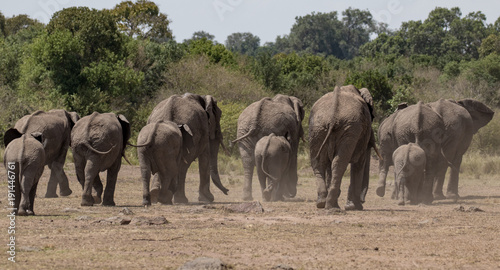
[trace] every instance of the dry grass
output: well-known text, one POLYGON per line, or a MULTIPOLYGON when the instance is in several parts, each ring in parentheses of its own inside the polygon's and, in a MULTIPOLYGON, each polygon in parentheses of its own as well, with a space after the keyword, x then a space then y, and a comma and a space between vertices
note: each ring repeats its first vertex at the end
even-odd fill
MULTIPOLYGON (((73 164, 68 164, 66 168, 74 194, 66 198, 46 199, 42 197, 46 187, 48 171, 42 177, 35 205, 36 217, 18 217, 16 221, 16 265, 8 261, 5 252, 0 261, 0 269, 84 269, 88 268, 111 269, 174 269, 197 257, 216 257, 238 269, 270 269, 280 264, 291 266, 295 269, 482 269, 500 268, 500 206, 500 184, 495 176, 489 175, 476 179, 463 175, 460 185, 461 198, 457 205, 448 200, 435 202, 429 206, 398 206, 391 199, 376 197, 374 190, 376 173, 372 172, 373 176, 364 211, 351 212, 318 210, 315 206, 316 190, 311 168, 301 169, 297 197, 285 202, 262 202, 265 213, 237 213, 224 210, 227 205, 242 203, 242 175, 235 171, 222 175, 222 181, 230 190, 228 197, 211 186, 217 202, 208 205, 195 203, 198 185, 197 174, 190 173, 186 184, 188 197, 192 203, 184 205, 141 207, 142 193, 138 166, 122 165, 115 195, 116 207, 79 207, 81 190, 75 178, 73 164), (163 225, 123 225, 95 223, 102 219, 118 216, 125 206, 133 211, 132 218, 139 216, 151 217, 164 216, 170 223, 163 225), (466 209, 477 207, 485 212, 464 212, 455 210, 460 204, 466 209)), ((344 178, 339 204, 344 205, 349 180, 344 178)), ((258 183, 254 178, 253 186, 254 198, 261 201, 258 183)), ((4 209, 0 226, 6 230, 8 222, 4 209)), ((6 189, 6 182, 2 179, 0 188, 6 189)), ((6 192, 0 198, 5 207, 6 192)), ((3 240, 5 245, 8 237, 5 231, 3 240)), ((5 175, 3 167, 0 174, 5 175)))

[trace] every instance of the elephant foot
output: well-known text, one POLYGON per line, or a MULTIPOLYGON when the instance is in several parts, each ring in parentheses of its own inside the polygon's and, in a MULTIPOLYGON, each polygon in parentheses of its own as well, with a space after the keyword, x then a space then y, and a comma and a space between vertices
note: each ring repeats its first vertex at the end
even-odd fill
POLYGON ((189 201, 185 195, 179 195, 175 196, 174 194, 174 202, 177 204, 187 204, 189 201))
POLYGON ((214 197, 213 194, 209 193, 207 194, 200 193, 198 199, 199 202, 206 202, 210 203, 214 201, 214 197))
POLYGON ((400 200, 398 203, 399 206, 404 206, 405 205, 405 201, 404 200, 400 200))
POLYGON ((340 209, 340 206, 339 206, 337 201, 333 202, 326 202, 324 208, 327 209, 340 209))
POLYGON ((150 192, 150 196, 152 204, 153 203, 157 203, 158 201, 159 194, 160 192, 160 188, 158 187, 154 187, 156 188, 152 188, 150 192))
POLYGON ((436 200, 442 200, 446 199, 446 198, 442 192, 438 193, 434 193, 433 195, 433 199, 436 200))
POLYGON ((453 202, 457 202, 460 197, 458 194, 452 193, 447 193, 446 198, 449 199, 453 200, 453 202))
POLYGON ((271 201, 271 191, 267 189, 266 189, 262 191, 262 196, 264 200, 264 201, 268 202, 271 201))
POLYGON ((93 195, 92 198, 93 196, 94 204, 100 204, 102 201, 100 197, 101 196, 93 195))
POLYGON ((363 206, 360 202, 356 202, 348 201, 347 202, 345 206, 345 211, 363 210, 363 206))
POLYGON ((159 203, 163 205, 173 205, 173 202, 172 201, 164 200, 166 201, 160 200, 159 203))
POLYGON ((53 193, 47 193, 45 194, 45 198, 58 198, 58 196, 55 192, 53 193))
POLYGON ((383 186, 378 186, 376 189, 376 194, 380 197, 384 197, 385 193, 385 185, 383 186))
POLYGON ((243 190, 243 195, 242 199, 245 201, 253 201, 252 192, 247 190, 243 190))
POLYGON ((92 196, 88 196, 84 195, 85 196, 82 196, 81 206, 93 206, 94 202, 93 198, 92 196))
POLYGON ((114 201, 110 201, 104 200, 102 203, 103 206, 114 206, 116 205, 114 201))
POLYGON ((70 189, 63 191, 61 189, 60 194, 60 195, 64 197, 68 196, 72 194, 72 190, 70 189))

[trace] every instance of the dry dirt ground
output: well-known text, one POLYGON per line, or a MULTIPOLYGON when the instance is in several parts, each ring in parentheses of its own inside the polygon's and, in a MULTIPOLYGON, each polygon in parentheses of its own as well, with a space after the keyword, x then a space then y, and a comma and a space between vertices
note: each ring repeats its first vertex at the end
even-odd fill
MULTIPOLYGON (((229 196, 224 195, 212 185, 211 189, 217 200, 211 204, 197 204, 198 175, 193 173, 188 174, 187 195, 191 203, 184 205, 142 207, 142 188, 138 166, 123 165, 119 175, 115 197, 116 207, 80 207, 81 188, 75 177, 73 164, 67 164, 66 169, 74 193, 68 197, 51 199, 43 198, 49 173, 46 169, 40 182, 35 207, 36 216, 16 218, 15 230, 16 244, 15 263, 8 261, 7 246, 9 239, 8 232, 6 172, 2 165, 0 170, 1 208, 0 223, 2 250, 0 269, 175 269, 198 257, 218 258, 235 269, 358 269, 500 269, 500 180, 495 176, 484 176, 478 179, 462 177, 460 185, 461 198, 456 204, 448 200, 435 202, 429 206, 399 206, 387 196, 381 199, 375 194, 376 172, 372 172, 372 180, 364 211, 345 212, 315 209, 315 182, 310 169, 301 171, 297 197, 287 202, 262 202, 258 182, 254 176, 253 194, 256 201, 261 201, 264 213, 243 213, 226 210, 234 204, 241 204, 242 175, 222 175, 222 182, 230 189, 229 196), (143 217, 150 218, 165 217, 169 223, 160 225, 140 225, 133 222, 143 217), (119 221, 125 219, 133 220, 131 224, 120 226, 119 221), (129 215, 120 214, 125 207, 134 213, 129 215)), ((344 206, 348 180, 344 178, 340 203, 344 206)))

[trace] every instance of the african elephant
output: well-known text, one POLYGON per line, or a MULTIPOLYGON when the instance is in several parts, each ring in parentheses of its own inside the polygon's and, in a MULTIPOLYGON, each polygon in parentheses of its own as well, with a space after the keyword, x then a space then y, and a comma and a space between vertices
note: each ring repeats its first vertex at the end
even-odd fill
POLYGON ((426 157, 425 178, 417 198, 417 202, 423 202, 429 205, 433 200, 432 191, 434 178, 437 172, 437 167, 433 165, 438 163, 442 159, 448 159, 447 155, 443 157, 442 145, 446 145, 448 139, 444 136, 445 128, 442 117, 430 106, 419 101, 417 104, 406 107, 402 107, 388 117, 380 124, 378 133, 380 149, 382 157, 379 162, 379 180, 376 192, 378 196, 383 197, 385 193, 386 178, 389 166, 393 165, 392 154, 399 146, 410 143, 415 143, 425 151, 426 157))
POLYGON ((283 178, 288 180, 280 186, 280 194, 291 197, 296 196, 296 188, 298 180, 297 171, 297 155, 300 137, 303 139, 304 134, 301 122, 304 117, 304 111, 302 101, 295 97, 278 94, 273 98, 264 98, 249 105, 240 115, 238 119, 237 136, 233 143, 238 142, 239 149, 244 169, 244 175, 243 200, 252 200, 252 179, 255 162, 255 156, 254 154, 256 143, 263 137, 273 133, 277 136, 284 136, 287 134, 291 138, 290 142, 292 151, 288 166, 289 170, 283 178))
POLYGON ((267 201, 274 201, 281 200, 283 195, 279 193, 280 191, 279 186, 286 181, 283 178, 286 174, 288 170, 289 160, 292 156, 292 151, 290 143, 291 137, 289 136, 277 136, 273 133, 269 135, 262 137, 257 143, 255 147, 255 161, 263 198, 267 201))
POLYGON ((45 154, 42 142, 43 135, 39 132, 28 134, 22 134, 16 129, 9 129, 4 136, 5 151, 4 154, 4 164, 5 168, 14 172, 14 175, 7 175, 8 179, 15 175, 14 184, 14 208, 16 213, 21 216, 28 215, 34 215, 34 203, 38 182, 44 170, 45 158, 45 154))
POLYGON ((69 196, 72 192, 69 186, 68 179, 63 169, 65 160, 70 144, 70 137, 72 128, 79 119, 78 113, 59 110, 51 110, 47 112, 37 111, 30 115, 26 115, 17 121, 14 128, 23 134, 30 134, 36 132, 41 132, 44 139, 45 162, 44 165, 48 165, 51 172, 45 197, 50 198, 58 197, 56 190, 59 183, 61 196, 69 196))
POLYGON ((370 150, 375 146, 373 132, 371 126, 373 115, 372 98, 367 89, 359 90, 350 84, 349 86, 335 87, 334 91, 326 94, 316 101, 311 110, 309 121, 309 136, 311 165, 316 177, 318 198, 316 204, 317 208, 339 208, 338 201, 342 178, 350 162, 351 165, 351 180, 345 210, 362 210, 369 178, 370 150))
POLYGON ((394 163, 395 184, 394 191, 394 199, 399 199, 398 205, 413 204, 417 204, 418 200, 417 198, 419 189, 420 189, 425 177, 425 173, 426 159, 424 150, 415 143, 410 143, 399 146, 394 152, 392 156, 394 163))
POLYGON ((158 201, 164 204, 172 204, 172 198, 176 188, 177 179, 182 160, 182 150, 183 136, 193 136, 193 135, 188 125, 178 125, 169 121, 148 124, 142 128, 138 136, 137 142, 137 146, 138 157, 141 169, 141 176, 143 184, 143 205, 151 205, 150 182, 151 174, 158 174, 159 181, 160 185, 158 201))
POLYGON ((114 194, 117 176, 121 166, 121 159, 124 154, 125 147, 130 136, 130 125, 127 119, 122 115, 117 115, 113 113, 94 113, 79 120, 74 127, 71 133, 71 144, 77 177, 83 189, 81 206, 89 206, 100 203, 103 190, 103 186, 98 173, 107 170, 106 185, 102 201, 102 205, 111 206, 115 205, 114 198, 114 194), (92 188, 96 190, 92 195, 92 188))
MULTIPOLYGON (((191 163, 197 158, 199 162, 199 172, 200 176, 199 195, 198 200, 202 202, 214 202, 214 197, 210 190, 210 176, 214 183, 226 196, 228 191, 221 183, 217 164, 219 145, 225 149, 223 142, 223 138, 220 126, 221 111, 217 105, 216 101, 211 95, 204 96, 187 93, 183 95, 174 95, 160 102, 153 110, 148 119, 148 124, 163 121, 171 121, 179 125, 188 125, 192 132, 193 136, 183 136, 183 152, 181 165, 179 171, 177 189, 174 195, 174 202, 179 203, 187 203, 188 200, 185 194, 185 182, 187 171, 191 163)), ((153 187, 151 191, 151 198, 153 202, 160 189, 160 184, 156 176, 153 180, 153 187)))
POLYGON ((473 135, 481 128, 489 123, 495 113, 484 104, 478 101, 471 99, 466 99, 457 101, 441 99, 428 104, 442 117, 445 127, 445 132, 444 136, 447 140, 443 147, 443 153, 447 158, 441 159, 439 163, 435 164, 437 167, 437 174, 434 183, 433 195, 434 199, 444 199, 443 188, 445 175, 448 167, 450 167, 451 171, 448 184, 446 197, 456 201, 459 197, 458 192, 459 173, 463 155, 464 155, 471 143, 473 135))

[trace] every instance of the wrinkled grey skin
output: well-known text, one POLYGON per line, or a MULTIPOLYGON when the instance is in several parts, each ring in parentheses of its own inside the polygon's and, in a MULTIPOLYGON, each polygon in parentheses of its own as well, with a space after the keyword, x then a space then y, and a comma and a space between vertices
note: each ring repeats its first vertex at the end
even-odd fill
POLYGON ((442 117, 445 127, 445 134, 446 142, 443 146, 443 153, 448 159, 443 158, 436 164, 437 168, 437 173, 434 181, 433 196, 435 200, 444 199, 443 187, 446 171, 449 166, 451 170, 447 188, 446 198, 453 199, 455 202, 459 197, 458 191, 459 175, 462 158, 470 145, 474 134, 481 128, 490 122, 494 114, 494 112, 484 104, 478 101, 471 99, 466 99, 457 101, 441 99, 428 104, 442 117))
POLYGON ((74 112, 68 112, 64 110, 51 110, 47 112, 37 111, 30 115, 26 115, 17 121, 14 128, 23 134, 29 134, 37 132, 41 132, 44 139, 45 162, 44 165, 48 165, 51 172, 45 197, 50 198, 58 197, 56 191, 59 184, 61 196, 69 196, 72 192, 69 186, 68 179, 63 169, 66 155, 70 145, 70 137, 72 128, 79 119, 79 115, 74 112))
MULTIPOLYGON (((179 95, 174 95, 160 102, 153 110, 148 119, 148 124, 163 121, 171 121, 179 125, 188 125, 192 132, 193 136, 183 136, 183 153, 182 157, 183 161, 179 169, 177 189, 174 195, 174 203, 189 203, 185 193, 185 182, 187 170, 192 162, 198 157, 200 180, 198 201, 203 202, 214 202, 214 197, 210 190, 210 177, 214 183, 226 196, 228 191, 221 183, 217 164, 219 146, 222 145, 223 139, 220 126, 220 118, 222 113, 217 104, 216 100, 210 95, 204 96, 187 93, 181 96, 179 95)), ((153 180, 153 187, 151 191, 152 201, 155 201, 156 195, 160 189, 160 185, 156 175, 153 180)))
POLYGON ((107 171, 106 186, 102 200, 102 205, 109 206, 114 206, 114 192, 119 171, 121 166, 121 159, 124 154, 125 147, 130 136, 130 125, 127 119, 122 115, 117 115, 113 113, 105 113, 101 114, 94 112, 93 114, 82 118, 75 125, 71 133, 71 144, 77 177, 83 189, 81 206, 90 206, 100 203, 103 190, 103 186, 99 176, 99 172, 107 171))
POLYGON ((141 169, 141 176, 143 184, 143 205, 151 205, 150 182, 151 174, 158 174, 160 184, 158 201, 163 204, 172 204, 172 199, 176 188, 179 169, 182 165, 182 154, 183 132, 187 136, 192 136, 190 129, 187 125, 178 125, 170 121, 152 123, 147 125, 142 128, 138 136, 137 143, 137 148, 138 157, 141 169))
POLYGON ((393 198, 399 200, 398 205, 412 204, 418 204, 418 192, 422 185, 425 177, 425 173, 426 159, 424 150, 414 143, 410 143, 402 145, 395 150, 392 156, 394 162, 395 184, 393 198))
POLYGON ((367 89, 359 90, 352 86, 335 87, 333 92, 327 93, 313 105, 309 120, 309 136, 311 164, 316 177, 318 197, 316 204, 317 208, 339 208, 338 201, 342 178, 350 162, 351 166, 351 180, 348 195, 348 202, 344 209, 349 210, 362 210, 364 199, 368 186, 370 157, 371 147, 375 147, 373 132, 371 126, 373 117, 372 112, 372 98, 367 89))
POLYGON ((435 112, 429 105, 420 102, 418 103, 398 110, 383 121, 379 127, 379 133, 380 149, 382 157, 379 162, 379 180, 376 192, 378 196, 383 197, 385 193, 386 179, 389 166, 393 165, 392 154, 399 146, 413 142, 420 146, 426 152, 426 159, 425 178, 416 200, 428 204, 432 203, 433 199, 432 191, 434 179, 437 173, 437 166, 433 166, 443 158, 448 159, 442 155, 442 145, 446 145, 445 128, 442 117, 435 112))
POLYGON ((283 177, 285 176, 288 170, 289 160, 292 156, 292 151, 290 143, 290 137, 278 136, 271 134, 263 137, 257 142, 255 149, 255 159, 257 171, 262 193, 262 197, 267 201, 275 201, 283 199, 283 194, 280 194, 279 186, 286 181, 283 177))
MULTIPOLYGON (((45 158, 45 154, 42 143, 43 135, 38 132, 31 134, 21 134, 15 129, 10 129, 5 133, 4 144, 6 146, 4 154, 4 165, 7 170, 10 162, 18 162, 18 167, 16 172, 17 176, 14 185, 14 196, 15 194, 14 206, 16 214, 21 216, 30 215, 35 215, 34 210, 34 203, 38 182, 44 170, 45 158)), ((8 178, 13 175, 7 175, 8 178)))
POLYGON ((296 97, 278 94, 273 98, 264 98, 248 106, 240 115, 238 119, 237 138, 233 143, 238 142, 241 157, 244 169, 244 175, 243 200, 253 200, 252 193, 252 182, 253 172, 255 165, 255 157, 254 153, 256 143, 263 137, 273 133, 277 136, 290 136, 290 142, 292 151, 288 166, 289 170, 283 178, 287 180, 280 187, 279 193, 289 197, 294 197, 297 191, 296 188, 298 180, 297 171, 297 156, 299 141, 304 135, 303 129, 301 124, 304 117, 304 111, 302 102, 296 97))

